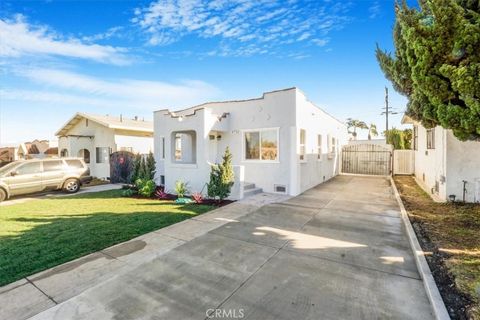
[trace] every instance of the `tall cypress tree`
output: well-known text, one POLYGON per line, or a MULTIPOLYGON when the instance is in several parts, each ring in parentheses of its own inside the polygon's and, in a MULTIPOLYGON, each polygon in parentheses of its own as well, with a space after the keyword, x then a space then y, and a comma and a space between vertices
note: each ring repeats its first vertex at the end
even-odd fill
POLYGON ((152 152, 150 151, 146 159, 146 164, 145 162, 146 167, 146 171, 149 180, 153 180, 155 176, 156 169, 156 165, 154 157, 152 152))
POLYGON ((377 48, 376 55, 381 68, 396 90, 408 98, 407 114, 429 128, 438 125, 452 130, 455 136, 461 140, 480 140, 480 6, 479 1, 465 0, 434 0, 428 1, 420 0, 420 9, 409 8, 405 2, 395 4, 396 20, 393 33, 395 48, 394 56, 377 48))

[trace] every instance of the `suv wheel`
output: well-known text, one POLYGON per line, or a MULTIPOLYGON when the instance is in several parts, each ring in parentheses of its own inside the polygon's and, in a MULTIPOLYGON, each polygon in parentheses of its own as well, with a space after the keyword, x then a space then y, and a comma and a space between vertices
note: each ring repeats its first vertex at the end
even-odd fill
POLYGON ((0 189, 0 202, 4 201, 6 198, 6 194, 5 189, 4 191, 1 187, 0 189))
POLYGON ((69 179, 65 181, 63 188, 64 191, 68 193, 76 193, 80 188, 80 182, 76 179, 69 179))

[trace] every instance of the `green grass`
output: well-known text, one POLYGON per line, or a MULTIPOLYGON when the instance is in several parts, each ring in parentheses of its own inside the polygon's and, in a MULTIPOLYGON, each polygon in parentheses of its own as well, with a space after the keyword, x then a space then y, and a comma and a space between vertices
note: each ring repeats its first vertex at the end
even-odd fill
POLYGON ((147 199, 125 198, 120 196, 122 190, 114 190, 52 199, 40 200, 8 206, 0 206, 0 286, 4 285, 27 276, 85 255, 149 232, 178 222, 211 210, 212 206, 190 204, 177 205, 170 201, 163 201, 147 199))

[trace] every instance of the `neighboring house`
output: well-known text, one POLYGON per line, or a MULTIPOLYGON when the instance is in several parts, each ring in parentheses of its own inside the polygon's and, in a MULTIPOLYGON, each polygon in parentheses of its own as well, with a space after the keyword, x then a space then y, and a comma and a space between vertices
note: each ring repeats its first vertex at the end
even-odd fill
POLYGON ((331 178, 339 173, 339 150, 347 142, 348 134, 346 126, 310 102, 297 87, 264 93, 260 98, 244 100, 207 103, 179 111, 159 110, 154 113, 154 132, 157 183, 164 184, 167 190, 173 191, 176 180, 187 182, 192 192, 206 191, 205 184, 208 182, 212 164, 220 162, 227 145, 233 156, 235 183, 231 197, 237 199, 260 190, 295 195, 331 178))
POLYGON ((417 122, 405 115, 402 120, 402 124, 413 124, 413 135, 412 148, 414 149, 415 175, 417 181, 421 187, 435 199, 441 201, 448 201, 450 195, 455 195, 456 199, 462 201, 465 190, 465 200, 468 202, 480 202, 480 142, 476 141, 467 141, 463 142, 455 138, 451 130, 445 129, 439 126, 431 129, 427 129, 417 122))
POLYGON ((28 159, 41 158, 52 157, 57 156, 58 152, 57 145, 57 141, 41 140, 36 139, 30 142, 21 143, 16 146, 9 146, 0 148, 0 163, 6 163, 17 160, 22 159, 28 159))
POLYGON ((127 151, 144 154, 153 150, 153 123, 150 121, 139 120, 138 118, 133 119, 129 119, 122 117, 104 116, 81 113, 76 113, 56 134, 59 140, 58 144, 59 156, 64 157, 70 156, 83 158, 90 168, 91 175, 100 178, 110 178, 110 153, 118 151, 127 151))
POLYGON ((18 154, 17 156, 18 147, 10 146, 0 147, 0 166, 16 160, 18 160, 18 154))

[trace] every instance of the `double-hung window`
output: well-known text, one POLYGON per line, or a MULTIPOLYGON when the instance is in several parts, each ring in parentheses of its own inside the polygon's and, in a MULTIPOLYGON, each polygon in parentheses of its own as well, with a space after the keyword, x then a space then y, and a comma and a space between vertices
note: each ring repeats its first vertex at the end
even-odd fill
POLYGON ((418 150, 418 126, 414 125, 416 126, 413 126, 413 148, 414 150, 418 150))
POLYGON ((96 147, 96 163, 107 163, 109 162, 110 148, 108 147, 96 147))
POLYGON ((162 160, 165 159, 165 137, 161 137, 161 158, 162 160))
POLYGON ((300 129, 300 133, 299 154, 299 159, 302 161, 306 161, 306 130, 304 129, 300 129))
POLYGON ((244 159, 248 161, 249 160, 272 161, 278 161, 278 144, 279 136, 278 129, 274 128, 272 129, 250 130, 244 132, 244 159))
POLYGON ((428 129, 427 128, 426 133, 427 149, 435 149, 435 128, 431 128, 433 129, 428 129))
POLYGON ((322 159, 322 136, 323 135, 319 134, 317 136, 317 159, 320 160, 322 159))

